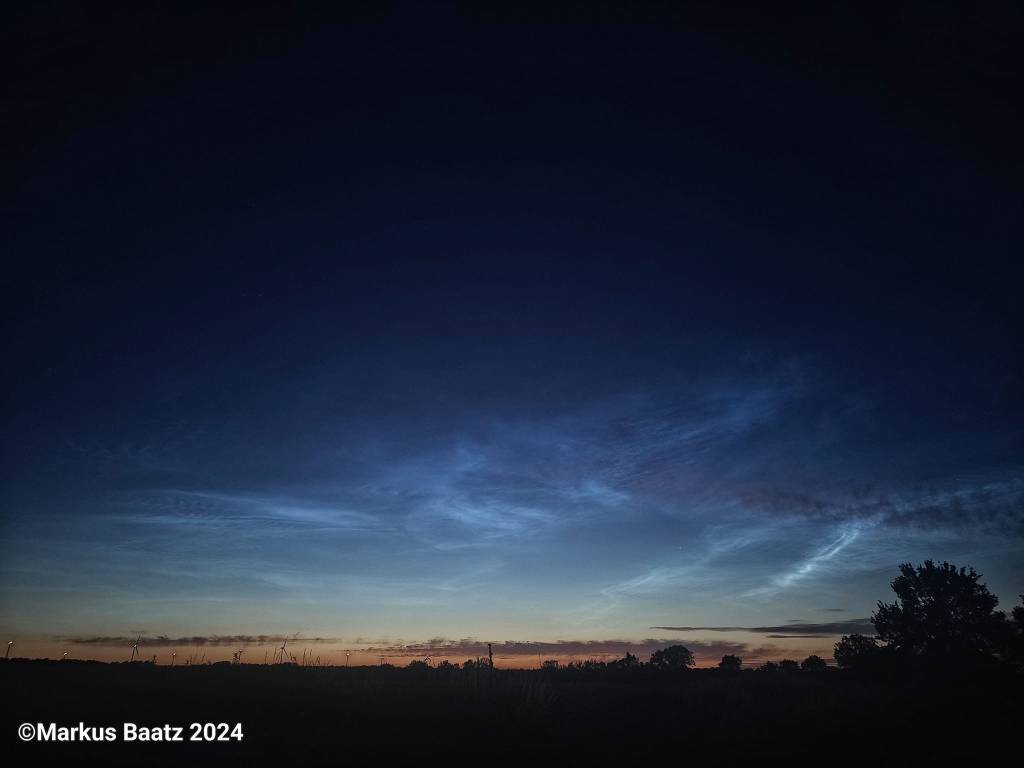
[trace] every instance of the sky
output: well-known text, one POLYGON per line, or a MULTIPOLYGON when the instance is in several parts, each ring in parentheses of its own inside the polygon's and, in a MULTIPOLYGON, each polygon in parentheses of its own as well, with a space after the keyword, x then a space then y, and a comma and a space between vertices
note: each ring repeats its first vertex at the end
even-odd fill
POLYGON ((136 636, 166 664, 170 651, 225 659, 240 646, 256 661, 288 639, 338 663, 347 649, 359 660, 484 656, 491 641, 502 666, 535 665, 543 658, 601 658, 686 643, 704 664, 734 651, 749 661, 830 652, 839 634, 862 631, 901 563, 933 559, 975 566, 1008 611, 1024 590, 1024 406, 1019 280, 1022 158, 1013 95, 1021 68, 1012 30, 1020 10, 913 6, 880 20, 861 8, 801 14, 607 5, 487 14, 454 4, 384 4, 331 17, 254 11, 242 19, 201 12, 139 10, 110 17, 51 4, 18 12, 15 77, 3 107, 9 157, 2 184, 5 252, 3 453, 0 468, 0 630, 24 654, 121 660, 136 636))

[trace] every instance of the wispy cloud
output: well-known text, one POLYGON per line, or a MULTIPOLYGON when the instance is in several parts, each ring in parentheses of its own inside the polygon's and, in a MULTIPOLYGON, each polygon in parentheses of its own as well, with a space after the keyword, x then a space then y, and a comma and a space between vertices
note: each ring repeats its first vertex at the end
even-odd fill
POLYGON ((662 564, 653 566, 634 576, 619 582, 602 587, 599 591, 600 598, 584 605, 573 612, 586 621, 601 621, 631 597, 659 594, 684 584, 693 590, 716 579, 713 567, 717 562, 763 540, 769 533, 763 528, 752 524, 740 527, 729 525, 713 524, 704 528, 693 548, 693 554, 688 554, 682 564, 662 564))
POLYGON ((916 453, 901 443, 899 462, 880 439, 887 427, 869 407, 832 399, 825 374, 805 362, 761 360, 667 377, 647 387, 538 406, 451 401, 412 404, 382 430, 349 406, 344 428, 303 429, 331 412, 338 397, 321 394, 311 412, 287 413, 255 428, 244 419, 198 431, 176 427, 126 439, 98 452, 105 486, 60 510, 43 505, 7 515, 0 564, 11 613, 54 617, 131 609, 132 620, 166 628, 167 613, 191 604, 200 613, 180 633, 233 626, 219 617, 261 601, 285 619, 272 626, 317 626, 293 617, 327 603, 346 612, 364 633, 410 621, 420 633, 477 631, 483 614, 498 626, 570 636, 628 635, 630 629, 684 615, 688 624, 723 625, 743 609, 763 622, 762 603, 789 616, 807 616, 814 606, 847 606, 857 616, 886 591, 889 572, 902 558, 970 556, 977 566, 1016 577, 1024 528, 1024 474, 1012 467, 957 472, 955 460, 933 469, 937 448, 916 453), (278 437, 245 454, 246 439, 278 437), (48 597, 46 610, 27 604, 29 595, 48 597), (879 448, 866 455, 859 449, 867 437, 879 448))
POLYGON ((388 520, 341 504, 280 494, 252 492, 243 494, 212 490, 155 489, 151 491, 135 492, 119 499, 118 520, 144 524, 211 529, 258 525, 265 531, 328 529, 356 532, 385 531, 391 528, 388 520))
POLYGON ((856 540, 861 533, 861 524, 849 524, 841 527, 836 537, 804 559, 788 571, 774 579, 773 584, 748 591, 746 596, 752 596, 776 594, 811 576, 814 572, 829 565, 830 561, 856 540))
POLYGON ((831 490, 828 499, 805 493, 778 489, 763 489, 742 493, 741 500, 751 511, 781 517, 817 519, 823 521, 864 523, 908 530, 930 530, 967 531, 973 535, 1024 536, 1024 478, 1017 472, 1003 472, 985 476, 959 477, 924 487, 904 488, 853 495, 843 490, 831 490))

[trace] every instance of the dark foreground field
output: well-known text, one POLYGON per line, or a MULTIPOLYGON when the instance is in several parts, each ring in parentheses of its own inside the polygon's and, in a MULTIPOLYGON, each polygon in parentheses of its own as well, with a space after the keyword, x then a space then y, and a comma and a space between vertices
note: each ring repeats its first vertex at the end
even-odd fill
POLYGON ((0 664, 3 715, 2 752, 17 759, 8 765, 25 765, 61 755, 140 764, 218 762, 238 757, 285 761, 348 762, 350 758, 387 753, 485 753, 491 758, 585 756, 631 758, 653 752, 703 764, 775 757, 799 764, 818 762, 882 765, 961 761, 981 765, 1013 763, 996 756, 1018 741, 1024 702, 1019 678, 956 672, 867 678, 832 669, 821 673, 699 670, 666 673, 655 670, 572 670, 472 671, 439 669, 267 667, 254 665, 185 667, 16 661, 0 664), (125 744, 121 739, 122 723, 186 726, 193 722, 242 723, 244 740, 220 743, 125 744), (117 727, 118 742, 91 744, 21 743, 16 730, 24 722, 117 727))

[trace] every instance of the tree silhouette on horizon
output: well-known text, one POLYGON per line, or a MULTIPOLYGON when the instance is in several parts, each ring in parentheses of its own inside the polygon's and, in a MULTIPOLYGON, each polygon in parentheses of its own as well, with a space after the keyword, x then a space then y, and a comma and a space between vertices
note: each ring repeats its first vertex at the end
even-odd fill
POLYGON ((652 654, 650 660, 650 665, 658 669, 687 669, 695 665, 694 655, 689 649, 682 645, 673 645, 657 651, 652 654))
POLYGON ((800 665, 801 670, 806 671, 823 671, 827 669, 827 662, 819 656, 812 654, 802 661, 800 665))
POLYGON ((970 566, 958 568, 946 561, 938 565, 927 559, 922 565, 915 567, 909 563, 900 564, 900 575, 890 584, 898 599, 892 603, 879 602, 877 611, 870 617, 880 642, 900 655, 930 658, 960 658, 993 656, 998 650, 1006 619, 1005 614, 995 610, 998 599, 980 579, 980 575, 970 566))
POLYGON ((739 671, 742 667, 742 660, 739 656, 728 654, 723 656, 718 666, 720 669, 728 671, 739 671))
POLYGON ((844 636, 834 646, 834 658, 840 667, 858 669, 872 667, 887 659, 892 663, 900 659, 941 663, 995 662, 1024 663, 1024 594, 1021 606, 1014 607, 1009 622, 1004 612, 996 610, 998 599, 981 580, 981 576, 971 566, 959 567, 944 561, 940 564, 927 560, 918 567, 906 562, 899 566, 900 575, 890 583, 897 599, 891 603, 880 602, 870 618, 877 632, 875 637, 856 634, 844 636))

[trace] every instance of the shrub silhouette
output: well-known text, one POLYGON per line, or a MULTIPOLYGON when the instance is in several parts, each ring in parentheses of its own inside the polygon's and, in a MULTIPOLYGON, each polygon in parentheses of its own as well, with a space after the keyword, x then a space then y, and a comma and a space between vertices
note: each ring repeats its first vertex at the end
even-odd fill
POLYGON ((779 670, 785 672, 796 672, 800 670, 800 664, 794 660, 788 659, 784 659, 777 663, 779 670))
POLYGON ((880 652, 879 644, 875 638, 857 634, 844 636, 834 645, 834 657, 839 668, 862 669, 870 665, 880 652))
POLYGON ((1021 595, 1021 605, 1012 608, 1012 621, 1007 623, 1004 656, 1010 662, 1019 665, 1024 665, 1024 595, 1021 595))
POLYGON ((922 566, 915 567, 908 563, 900 565, 901 574, 891 583, 898 601, 889 604, 879 601, 877 610, 871 617, 880 641, 899 655, 936 660, 966 660, 970 658, 991 658, 999 651, 1000 638, 1005 636, 1005 614, 995 611, 998 600, 980 580, 980 575, 971 567, 959 568, 947 562, 937 565, 927 559, 922 566))
POLYGON ((723 656, 718 666, 720 669, 728 671, 739 671, 742 666, 742 659, 735 655, 728 654, 723 656))
POLYGON ((802 662, 800 666, 803 671, 823 671, 827 669, 827 663, 820 657, 816 655, 810 655, 802 662))
POLYGON ((658 669, 685 669, 694 666, 695 662, 693 654, 689 649, 682 645, 673 645, 657 651, 653 653, 650 659, 650 665, 658 669))
POLYGON ((627 652, 623 658, 613 661, 608 664, 608 667, 632 669, 640 667, 640 662, 637 656, 627 652))

